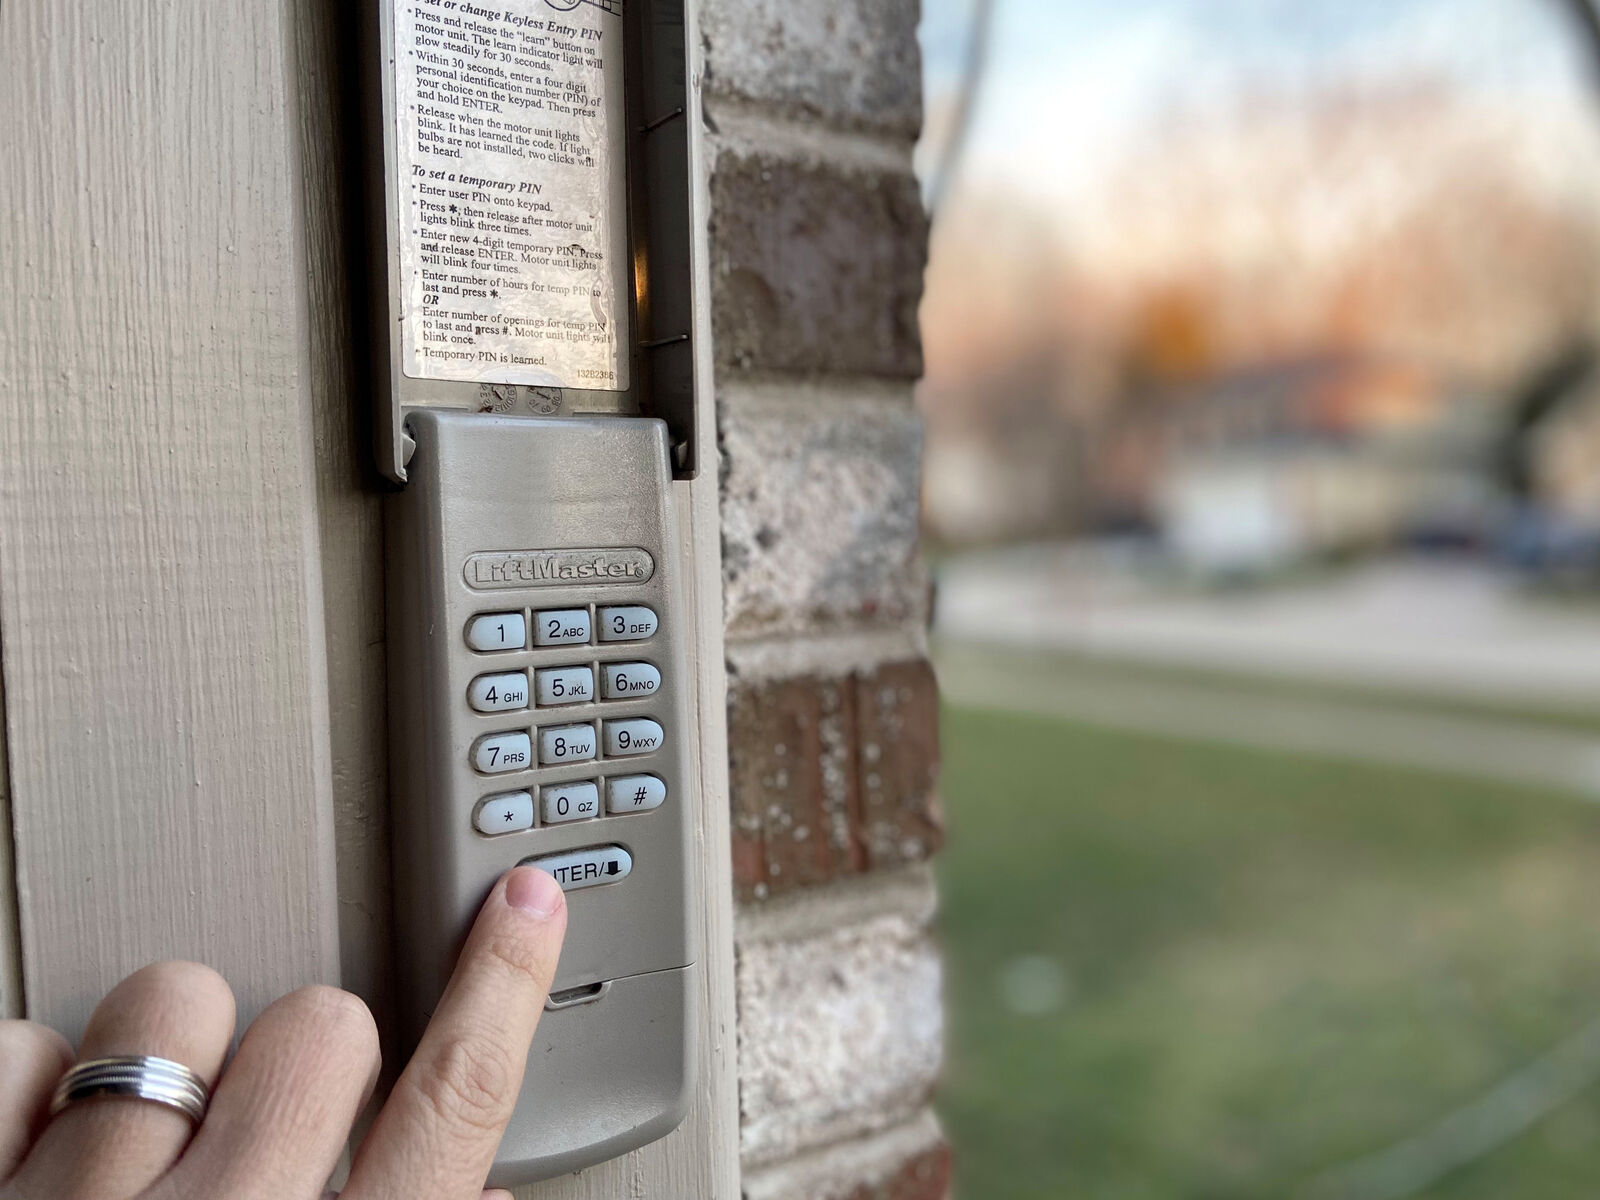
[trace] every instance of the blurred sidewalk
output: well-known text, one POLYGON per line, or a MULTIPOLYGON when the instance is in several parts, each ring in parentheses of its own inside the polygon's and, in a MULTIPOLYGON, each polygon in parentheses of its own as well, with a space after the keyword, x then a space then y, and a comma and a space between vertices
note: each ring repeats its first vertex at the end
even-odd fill
POLYGON ((1096 546, 1043 546, 957 556, 941 564, 934 632, 943 639, 1034 649, 1057 649, 1081 655, 1321 682, 1383 686, 1416 693, 1541 705, 1600 705, 1600 607, 1530 598, 1511 578, 1485 567, 1433 561, 1400 560, 1364 566, 1318 579, 1231 592, 1188 592, 1157 586, 1132 558, 1096 546))
POLYGON ((1600 801, 1600 737, 1592 732, 1497 716, 1434 712, 1343 697, 1322 697, 1257 691, 1212 680, 1148 677, 1111 666, 941 641, 934 652, 940 685, 945 700, 959 707, 1050 716, 1094 726, 1411 768, 1562 791, 1600 801))

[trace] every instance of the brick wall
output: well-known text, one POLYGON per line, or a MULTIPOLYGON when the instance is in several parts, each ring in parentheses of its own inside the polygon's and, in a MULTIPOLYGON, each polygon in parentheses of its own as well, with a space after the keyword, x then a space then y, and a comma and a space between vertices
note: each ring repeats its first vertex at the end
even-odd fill
POLYGON ((746 1200, 942 1200, 949 1188, 949 1154, 927 1105, 941 1059, 940 964, 929 933, 935 898, 927 858, 939 847, 937 690, 923 652, 928 589, 917 546, 922 430, 911 397, 922 359, 916 320, 928 230, 910 160, 922 115, 917 0, 702 0, 710 150, 712 308, 717 372, 737 928, 741 1142, 746 1200))

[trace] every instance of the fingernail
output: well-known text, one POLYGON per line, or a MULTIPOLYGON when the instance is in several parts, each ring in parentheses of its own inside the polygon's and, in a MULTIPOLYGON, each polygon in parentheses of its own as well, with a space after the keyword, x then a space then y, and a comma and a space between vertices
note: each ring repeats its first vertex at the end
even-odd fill
POLYGON ((507 878, 505 893, 508 904, 541 919, 549 917, 563 903, 563 895, 560 887, 548 873, 533 867, 518 867, 510 872, 507 878))

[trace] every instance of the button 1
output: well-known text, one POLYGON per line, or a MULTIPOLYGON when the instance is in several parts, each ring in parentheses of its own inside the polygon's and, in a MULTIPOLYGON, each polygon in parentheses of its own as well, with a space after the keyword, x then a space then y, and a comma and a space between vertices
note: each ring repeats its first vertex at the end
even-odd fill
POLYGON ((469 687, 468 697, 471 708, 482 713, 498 712, 525 708, 528 703, 528 682, 526 672, 519 671, 506 673, 483 675, 473 680, 469 687))
POLYGON ((617 882, 630 874, 633 861, 629 852, 619 846, 605 846, 545 857, 524 859, 519 865, 531 865, 547 871, 567 891, 617 882))
POLYGON ((525 619, 521 612, 484 614, 476 617, 469 623, 466 636, 467 643, 472 650, 487 652, 523 649, 526 639, 525 619))
POLYGON ((656 633, 658 625, 657 616, 650 608, 642 606, 617 606, 598 609, 601 642, 616 642, 648 639, 656 633))
POLYGON ((592 759, 596 756, 595 730, 590 724, 577 724, 542 728, 539 731, 540 763, 552 764, 581 761, 592 759))
POLYGON ((548 786, 541 788, 541 800, 542 818, 545 824, 555 824, 599 816, 599 794, 597 785, 590 780, 565 784, 548 786))
POLYGON ((602 664, 603 699, 610 700, 654 695, 659 689, 661 682, 660 672, 648 662, 602 664))
POLYGON ((606 807, 609 814, 617 815, 651 810, 660 806, 665 801, 667 788, 664 781, 653 775, 630 775, 607 778, 606 783, 606 807))
POLYGON ((590 615, 587 609, 544 610, 534 614, 535 621, 534 640, 537 646, 546 646, 588 643, 591 634, 590 615))
POLYGON ((479 833, 490 836, 530 829, 533 825, 534 807, 531 793, 524 791, 489 796, 482 801, 474 818, 474 824, 479 833))
POLYGON ((614 757, 646 754, 660 749, 664 740, 664 732, 661 725, 647 718, 612 720, 604 722, 605 755, 614 757))
POLYGON ((567 667, 535 671, 537 702, 540 706, 555 706, 588 702, 594 700, 594 681, 592 669, 588 667, 567 667))
POLYGON ((491 734, 478 740, 473 749, 473 764, 479 772, 490 774, 524 770, 531 766, 531 746, 529 733, 521 731, 491 734))

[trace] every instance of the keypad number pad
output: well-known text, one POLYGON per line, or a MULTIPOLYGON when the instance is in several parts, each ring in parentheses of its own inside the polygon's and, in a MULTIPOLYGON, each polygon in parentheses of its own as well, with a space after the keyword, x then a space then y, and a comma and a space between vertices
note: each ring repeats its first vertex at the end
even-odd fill
MULTIPOLYGON (((661 668, 648 661, 558 663, 480 674, 468 684, 467 701, 475 713, 490 714, 649 699, 663 690, 661 668)), ((468 756, 474 769, 485 776, 653 754, 664 746, 665 727, 650 716, 604 718, 552 724, 486 734, 475 741, 468 756)), ((603 778, 561 782, 484 796, 471 814, 476 832, 491 837, 597 818, 643 813, 659 808, 667 799, 667 782, 655 774, 620 774, 603 778)), ((465 639, 469 650, 483 654, 645 641, 657 635, 658 613, 643 604, 620 605, 476 614, 467 625, 465 639)), ((583 867, 609 882, 628 867, 608 860, 595 867, 583 867)))

